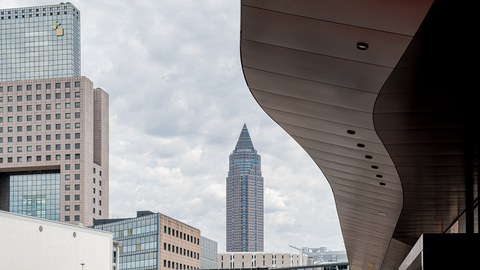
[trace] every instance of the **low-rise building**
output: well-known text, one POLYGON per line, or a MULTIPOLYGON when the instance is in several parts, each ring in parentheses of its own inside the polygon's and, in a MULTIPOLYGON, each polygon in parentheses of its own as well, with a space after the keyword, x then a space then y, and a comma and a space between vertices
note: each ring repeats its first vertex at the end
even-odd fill
POLYGON ((0 212, 0 269, 37 269, 60 270, 70 269, 99 270, 112 269, 113 253, 113 241, 112 234, 75 225, 73 225, 1 211, 0 212))
POLYGON ((218 267, 217 261, 218 249, 218 243, 215 241, 205 237, 201 236, 200 239, 200 248, 201 246, 200 255, 200 268, 203 269, 217 269, 218 267))
POLYGON ((227 253, 222 253, 218 254, 217 259, 219 269, 241 268, 272 268, 289 267, 300 266, 305 265, 306 261, 306 257, 299 254, 283 253, 275 253, 253 252, 231 252, 227 253))
POLYGON ((137 216, 133 218, 111 219, 94 220, 94 228, 97 229, 107 231, 112 233, 114 240, 119 242, 118 251, 120 265, 122 270, 133 269, 143 269, 141 270, 154 269, 164 270, 171 269, 200 269, 200 230, 191 226, 160 213, 155 213, 148 211, 138 211, 137 216))

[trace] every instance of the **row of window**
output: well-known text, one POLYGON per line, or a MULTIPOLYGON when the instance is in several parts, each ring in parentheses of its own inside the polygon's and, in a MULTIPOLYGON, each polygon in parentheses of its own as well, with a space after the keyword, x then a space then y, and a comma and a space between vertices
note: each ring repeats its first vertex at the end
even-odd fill
POLYGON ((198 269, 198 268, 193 266, 187 265, 181 263, 175 262, 168 260, 164 260, 163 262, 165 267, 173 269, 198 269))
POLYGON ((177 254, 183 255, 189 257, 196 259, 199 259, 199 253, 185 249, 186 248, 179 247, 172 244, 170 244, 164 243, 164 250, 167 251, 174 252, 177 254))
MULTIPOLYGON (((44 135, 45 141, 51 141, 52 139, 52 134, 46 134, 44 135)), ((14 142, 15 137, 11 136, 8 136, 6 142, 10 143, 14 142)), ((25 136, 27 142, 31 142, 33 140, 33 136, 32 135, 28 135, 26 136, 25 136)), ((71 139, 71 134, 66 132, 64 137, 67 141, 71 139)), ((42 135, 35 135, 35 140, 38 141, 42 141, 42 135)), ((17 142, 23 142, 23 136, 17 136, 16 139, 17 142)), ((55 134, 55 140, 61 140, 61 134, 55 134)), ((80 139, 80 133, 75 133, 74 135, 74 139, 80 139)), ((4 143, 4 137, 0 137, 0 143, 4 143)), ((7 131, 10 132, 14 132, 12 131, 7 131)), ((40 147, 42 146, 38 146, 36 147, 40 147)), ((41 150, 36 150, 38 151, 42 150, 40 149, 41 150)), ((75 146, 77 145, 76 143, 75 146)))
POLYGON ((174 236, 192 243, 199 245, 200 243, 199 238, 197 238, 186 233, 184 233, 180 231, 170 227, 164 226, 164 233, 170 235, 174 236))
MULTIPOLYGON (((15 151, 19 153, 23 152, 24 147, 22 146, 17 146, 15 151)), ((32 152, 33 148, 31 145, 25 147, 25 151, 28 152, 32 152)), ((52 145, 45 145, 45 151, 49 151, 53 150, 52 145)), ((7 147, 7 152, 9 153, 13 153, 14 151, 14 147, 7 147)), ((54 149, 57 150, 62 150, 61 144, 56 144, 54 149)), ((35 148, 36 151, 42 151, 42 145, 37 145, 35 148)), ((67 143, 64 148, 66 150, 70 150, 71 148, 71 144, 67 143)), ((74 143, 75 149, 80 149, 80 143, 74 143)), ((23 141, 22 140, 20 135, 17 139, 18 143, 19 142, 23 141)), ((4 148, 0 146, 0 153, 3 153, 4 149, 4 148)))
MULTIPOLYGON (((24 95, 17 95, 15 99, 14 100, 14 96, 7 96, 6 102, 13 102, 15 101, 20 102, 24 101, 23 96, 24 95)), ((26 101, 33 101, 34 96, 36 101, 42 100, 42 94, 37 94, 35 95, 26 95, 25 98, 26 101)), ((52 95, 51 93, 47 93, 43 95, 45 96, 45 100, 50 100, 52 99, 52 95)), ((54 94, 55 99, 61 99, 62 97, 60 92, 58 92, 54 94)), ((71 92, 66 92, 65 91, 64 96, 66 99, 71 98, 71 92)), ((77 91, 73 93, 75 98, 80 98, 80 93, 81 92, 77 91)), ((4 102, 4 96, 0 94, 0 102, 4 102)))
MULTIPOLYGON (((25 131, 27 132, 31 132, 33 131, 33 127, 32 125, 29 125, 25 126, 25 131)), ((65 129, 72 129, 72 123, 65 123, 64 126, 65 129)), ((42 131, 42 125, 35 125, 35 131, 42 131)), ((23 126, 17 126, 16 131, 17 129, 17 132, 24 132, 24 130, 23 126)), ((61 130, 62 128, 62 124, 55 124, 55 130, 61 130)), ((50 124, 46 124, 45 126, 45 130, 52 130, 52 125, 50 124)), ((80 127, 80 122, 77 122, 73 125, 75 129, 79 129, 80 127)), ((15 129, 12 127, 7 127, 7 132, 10 133, 14 131, 15 129)), ((43 136, 39 135, 35 135, 39 138, 37 141, 42 140, 41 137, 43 136)), ((4 130, 3 127, 0 127, 0 133, 3 133, 4 130)))
MULTIPOLYGON (((14 111, 14 107, 12 106, 7 106, 7 112, 9 113, 13 113, 14 111)), ((42 105, 38 103, 35 107, 36 111, 42 111, 42 105)), ((22 112, 23 111, 23 107, 24 106, 20 105, 16 107, 16 111, 18 112, 22 112)), ((52 104, 45 104, 45 110, 52 110, 52 104)), ((30 105, 26 105, 26 111, 32 111, 34 106, 30 105)), ((55 109, 62 109, 62 104, 60 103, 56 103, 55 105, 55 109)), ((70 109, 71 107, 71 103, 65 103, 65 107, 66 109, 70 109)), ((80 108, 80 102, 75 102, 74 104, 75 108, 80 108)), ((0 106, 0 113, 4 112, 4 107, 0 106)), ((59 119, 61 118, 57 118, 55 119, 59 119)), ((69 119, 71 118, 67 118, 65 119, 69 119)))
MULTIPOLYGON (((27 115, 26 114, 25 119, 28 123, 34 120, 33 115, 27 115)), ((24 117, 25 116, 21 115, 16 117, 16 121, 19 122, 23 122, 24 118, 24 117)), ((41 121, 42 119, 42 114, 38 114, 34 116, 36 121, 41 121)), ((52 114, 45 114, 44 117, 45 120, 52 120, 52 114)), ((14 122, 15 118, 14 116, 8 116, 7 118, 7 122, 14 122)), ((56 113, 55 116, 55 120, 60 120, 62 119, 61 114, 62 113, 56 113)), ((65 113, 64 119, 71 119, 71 113, 65 113)), ((80 118, 80 112, 75 112, 73 117, 77 119, 80 118)), ((0 123, 4 122, 4 117, 0 115, 0 123)), ((0 107, 0 111, 4 108, 0 107)))
MULTIPOLYGON (((26 156, 25 159, 21 156, 16 157, 16 161, 17 163, 21 163, 25 161, 28 162, 32 162, 35 157, 35 161, 39 162, 42 161, 42 156, 40 155, 38 155, 34 157, 32 156, 26 156)), ((52 161, 52 155, 45 155, 45 161, 52 161)), ((7 163, 13 163, 14 158, 12 157, 7 157, 7 163)), ((58 154, 54 156, 55 159, 53 160, 61 160, 61 156, 62 155, 58 154)), ((74 156, 76 160, 79 160, 80 158, 80 154, 75 154, 74 156)), ((70 160, 70 154, 66 154, 65 156, 65 160, 70 160)), ((4 163, 4 158, 2 157, 0 157, 0 163, 4 163)))
MULTIPOLYGON (((24 87, 24 85, 16 85, 16 88, 15 86, 16 91, 23 91, 24 87)), ((52 89, 52 83, 45 83, 47 84, 43 85, 44 89, 52 89)), ((72 83, 70 82, 65 82, 64 84, 64 88, 71 88, 72 83)), ((6 86, 6 91, 9 92, 13 92, 14 88, 13 86, 6 86)), ((55 89, 60 89, 62 85, 60 82, 56 82, 58 83, 54 83, 55 89)), ((42 84, 35 84, 35 90, 42 90, 42 84)), ((31 84, 27 84, 24 88, 28 91, 32 90, 32 86, 31 84)), ((74 87, 76 88, 80 87, 80 81, 75 81, 74 83, 74 87)), ((0 92, 4 92, 4 86, 0 86, 0 92)))

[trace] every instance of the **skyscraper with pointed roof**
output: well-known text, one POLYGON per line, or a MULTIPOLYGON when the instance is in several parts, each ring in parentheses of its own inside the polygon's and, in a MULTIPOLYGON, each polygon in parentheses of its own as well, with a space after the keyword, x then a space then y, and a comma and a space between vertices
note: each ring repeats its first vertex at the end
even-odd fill
POLYGON ((264 187, 263 178, 261 174, 261 159, 254 147, 249 134, 246 124, 244 125, 234 150, 229 157, 229 171, 226 180, 226 248, 227 252, 262 252, 264 249, 264 187))

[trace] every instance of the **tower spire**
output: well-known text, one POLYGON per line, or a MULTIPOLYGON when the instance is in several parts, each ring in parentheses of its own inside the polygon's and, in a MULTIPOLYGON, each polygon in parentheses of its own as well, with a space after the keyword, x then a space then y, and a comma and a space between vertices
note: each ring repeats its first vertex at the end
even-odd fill
POLYGON ((246 124, 244 123, 242 130, 236 145, 235 150, 242 149, 254 149, 254 147, 249 134, 246 124))

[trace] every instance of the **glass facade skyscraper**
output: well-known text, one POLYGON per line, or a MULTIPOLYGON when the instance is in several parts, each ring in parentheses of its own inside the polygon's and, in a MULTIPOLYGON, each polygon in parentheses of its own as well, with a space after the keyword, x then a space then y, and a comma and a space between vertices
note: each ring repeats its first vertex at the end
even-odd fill
POLYGON ((88 226, 96 219, 108 217, 109 203, 109 134, 108 93, 99 88, 94 88, 93 82, 80 74, 80 12, 75 6, 67 2, 53 5, 0 9, 0 210, 9 211, 22 214, 88 226))
POLYGON ((9 81, 80 76, 81 71, 80 26, 80 12, 71 3, 61 4, 20 8, 4 9, 0 10, 0 81, 9 81))
POLYGON ((254 148, 246 125, 244 125, 235 148, 229 158, 229 169, 226 186, 226 246, 227 252, 262 252, 264 249, 264 182, 261 173, 261 157, 254 148))

